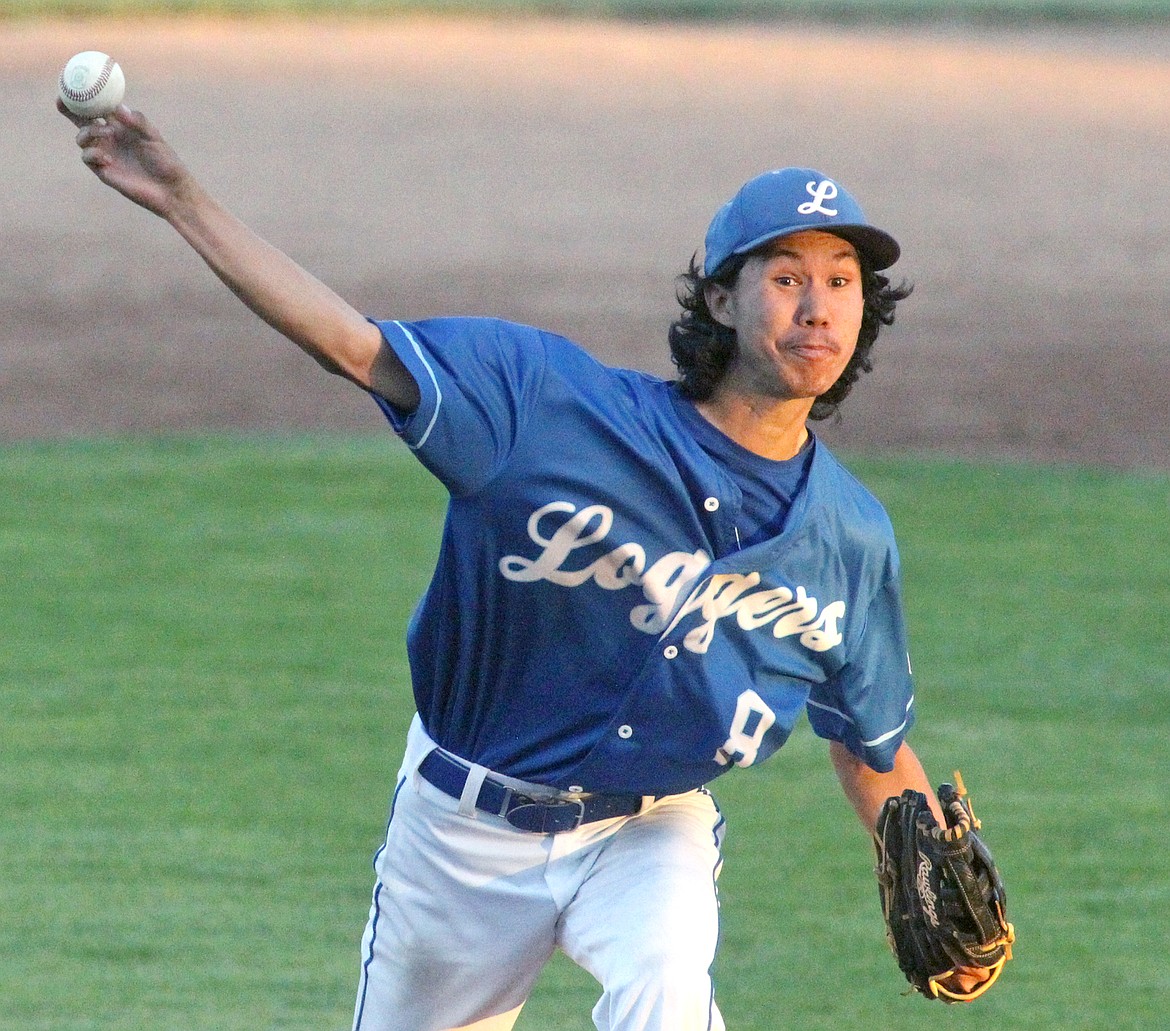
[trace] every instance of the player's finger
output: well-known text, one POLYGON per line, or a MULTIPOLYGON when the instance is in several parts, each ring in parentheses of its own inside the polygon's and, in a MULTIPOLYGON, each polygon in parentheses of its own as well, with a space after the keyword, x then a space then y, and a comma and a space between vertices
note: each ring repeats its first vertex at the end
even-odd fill
POLYGON ((112 113, 111 118, 117 123, 136 135, 144 141, 152 143, 164 142, 162 135, 150 120, 140 111, 132 109, 123 103, 112 113))
POLYGON ((92 164, 95 158, 100 155, 107 160, 111 149, 111 140, 115 134, 115 128, 106 123, 104 119, 85 122, 78 131, 75 142, 82 151, 83 160, 88 164, 92 164))
POLYGON ((959 967, 947 980, 949 987, 962 995, 969 994, 982 983, 990 978, 992 972, 981 968, 959 967))
POLYGON ((92 121, 83 121, 80 127, 76 137, 79 146, 87 146, 92 142, 109 135, 111 131, 107 123, 103 120, 94 120, 92 121))
POLYGON ((103 161, 107 161, 113 144, 109 142, 114 130, 103 122, 94 122, 85 124, 79 131, 76 138, 77 145, 82 151, 82 157, 86 164, 93 165, 95 157, 99 154, 103 155, 103 161))
POLYGON ((961 966, 956 968, 956 974, 960 976, 968 978, 976 984, 989 979, 992 975, 992 971, 987 968, 961 966))
POLYGON ((83 149, 81 156, 82 162, 87 166, 96 172, 105 167, 110 163, 110 156, 106 151, 95 147, 83 149))
POLYGON ((68 109, 60 98, 56 102, 57 110, 79 128, 88 124, 88 120, 80 117, 68 109))

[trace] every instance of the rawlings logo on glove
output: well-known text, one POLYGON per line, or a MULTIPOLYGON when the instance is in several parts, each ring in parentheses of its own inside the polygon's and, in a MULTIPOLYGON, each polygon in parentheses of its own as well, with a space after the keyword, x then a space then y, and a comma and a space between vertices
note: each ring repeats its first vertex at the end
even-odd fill
POLYGON ((940 828, 923 793, 909 790, 884 802, 875 831, 878 887, 890 946, 913 990, 944 1002, 972 1002, 991 987, 1010 958, 1015 928, 1006 920, 1006 895, 997 867, 977 831, 982 827, 972 812, 961 777, 955 772, 957 787, 943 783, 937 792, 948 825, 940 828), (984 978, 967 988, 963 973, 979 974, 984 978))

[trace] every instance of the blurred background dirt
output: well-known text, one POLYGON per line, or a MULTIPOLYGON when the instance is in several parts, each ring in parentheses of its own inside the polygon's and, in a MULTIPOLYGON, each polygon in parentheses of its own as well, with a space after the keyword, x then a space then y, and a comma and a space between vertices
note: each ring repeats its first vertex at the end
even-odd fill
POLYGON ((839 447, 1170 468, 1170 333, 1165 320, 1170 301, 1170 30, 829 28, 810 24, 705 26, 583 22, 410 20, 377 22, 159 21, 0 25, 0 86, 6 101, 0 231, 0 440, 204 428, 381 430, 383 419, 362 393, 327 375, 251 316, 162 223, 106 189, 81 165, 70 125, 54 111, 55 79, 66 59, 82 48, 112 52, 128 75, 127 102, 147 113, 213 191, 248 222, 372 316, 409 318, 452 313, 492 314, 542 325, 575 338, 604 360, 671 375, 664 332, 675 311, 674 278, 700 246, 709 216, 747 177, 777 165, 808 164, 842 180, 904 247, 895 275, 916 285, 877 347, 877 367, 822 435, 839 447))

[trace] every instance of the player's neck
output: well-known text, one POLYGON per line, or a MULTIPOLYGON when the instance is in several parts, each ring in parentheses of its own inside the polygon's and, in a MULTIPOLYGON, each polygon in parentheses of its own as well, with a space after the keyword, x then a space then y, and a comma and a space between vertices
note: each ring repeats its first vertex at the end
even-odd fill
POLYGON ((771 460, 785 460, 795 457, 808 439, 807 420, 813 399, 781 400, 728 392, 717 392, 711 399, 697 404, 696 408, 705 419, 727 436, 749 451, 771 460))

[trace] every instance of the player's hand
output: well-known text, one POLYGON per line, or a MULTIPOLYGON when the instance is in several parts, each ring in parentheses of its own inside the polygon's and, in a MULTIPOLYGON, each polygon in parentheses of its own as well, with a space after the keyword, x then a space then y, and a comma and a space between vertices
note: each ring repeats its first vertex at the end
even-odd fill
POLYGON ((57 109, 79 129, 76 141, 82 152, 82 161, 105 183, 143 207, 165 218, 187 190, 194 185, 189 173, 176 154, 145 116, 122 105, 106 118, 88 120, 72 114, 59 99, 57 109))
POLYGON ((960 995, 966 995, 991 977, 991 970, 982 968, 958 967, 951 975, 940 983, 943 987, 960 995))

